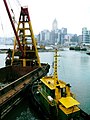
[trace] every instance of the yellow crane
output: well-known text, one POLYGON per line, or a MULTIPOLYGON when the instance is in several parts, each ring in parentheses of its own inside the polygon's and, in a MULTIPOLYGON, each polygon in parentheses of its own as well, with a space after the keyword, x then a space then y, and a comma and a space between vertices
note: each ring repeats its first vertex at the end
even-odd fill
POLYGON ((12 65, 18 62, 20 64, 24 67, 27 66, 41 66, 39 57, 37 49, 36 42, 33 31, 30 18, 29 14, 28 9, 27 7, 21 7, 21 10, 18 24, 17 28, 17 32, 16 30, 11 16, 6 0, 3 0, 8 14, 13 30, 15 34, 14 45, 13 53, 12 54, 11 65, 12 65), (16 56, 18 56, 18 60, 17 58, 16 56))

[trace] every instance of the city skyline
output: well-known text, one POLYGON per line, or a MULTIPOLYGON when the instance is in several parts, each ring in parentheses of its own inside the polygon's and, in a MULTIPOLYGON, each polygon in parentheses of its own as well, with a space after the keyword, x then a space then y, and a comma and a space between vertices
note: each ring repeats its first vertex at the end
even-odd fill
POLYGON ((56 44, 68 46, 69 44, 73 44, 77 45, 77 44, 79 45, 81 44, 84 45, 82 44, 86 45, 90 45, 90 30, 87 29, 87 27, 83 27, 82 30, 82 34, 80 35, 69 33, 67 32, 67 28, 62 27, 61 29, 59 28, 58 27, 58 23, 56 19, 57 18, 55 18, 52 23, 52 30, 50 31, 46 29, 45 31, 45 29, 40 32, 37 36, 37 39, 40 45, 41 44, 46 45, 51 44, 56 45, 56 44))
MULTIPOLYGON (((13 0, 9 0, 8 5, 9 5, 9 9, 13 8, 15 15, 16 20, 18 21, 20 10, 20 4, 23 6, 28 6, 30 16, 34 33, 35 34, 37 34, 44 29, 52 30, 52 23, 55 18, 57 19, 58 23, 58 28, 60 28, 64 27, 68 29, 68 33, 77 34, 79 34, 78 35, 82 33, 82 28, 84 27, 88 27, 86 28, 90 29, 90 11, 89 9, 90 5, 90 1, 88 0, 82 0, 84 1, 78 0, 66 0, 68 1, 62 0, 52 0, 54 1, 48 0, 39 0, 37 1, 33 0, 27 1, 29 0, 22 1, 24 0, 19 0, 20 3, 21 4, 17 3, 16 0, 12 1, 13 0), (9 3, 10 1, 10 5, 9 3)), ((1 35, 2 37, 4 33, 5 35, 3 36, 10 36, 13 33, 10 22, 8 18, 7 13, 2 0, 1 2, 0 0, 0 9, 1 7, 0 14, 0 37, 1 35), (3 26, 3 32, 2 29, 2 24, 3 26)))

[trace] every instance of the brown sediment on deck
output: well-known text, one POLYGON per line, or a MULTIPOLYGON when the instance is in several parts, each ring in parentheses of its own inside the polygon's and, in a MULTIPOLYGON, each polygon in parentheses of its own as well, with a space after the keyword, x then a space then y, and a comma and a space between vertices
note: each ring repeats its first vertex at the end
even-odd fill
POLYGON ((21 66, 21 68, 16 66, 16 67, 13 68, 13 66, 9 66, 2 69, 0 69, 0 70, 2 73, 0 76, 0 80, 1 80, 0 82, 4 83, 8 83, 7 82, 9 83, 4 86, 5 87, 0 88, 0 106, 1 118, 3 118, 13 107, 14 106, 18 104, 27 94, 28 96, 28 93, 27 93, 30 88, 31 84, 35 81, 41 78, 47 74, 49 70, 50 66, 47 64, 42 64, 42 67, 31 67, 33 68, 28 67, 24 68, 24 67, 22 68, 21 66), (16 75, 17 72, 17 77, 16 75), (15 78, 13 77, 16 76, 15 78), (11 75, 13 76, 10 76, 11 75))
POLYGON ((9 83, 14 81, 20 77, 36 69, 37 67, 38 69, 38 66, 32 67, 28 66, 24 67, 20 66, 10 66, 2 68, 0 70, 0 83, 5 83, 3 84, 8 83, 9 83))

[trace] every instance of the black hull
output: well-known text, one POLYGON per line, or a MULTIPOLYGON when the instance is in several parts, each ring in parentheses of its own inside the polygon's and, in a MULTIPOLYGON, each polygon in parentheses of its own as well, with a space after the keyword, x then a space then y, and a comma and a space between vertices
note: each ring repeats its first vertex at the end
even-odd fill
MULTIPOLYGON (((40 99, 38 99, 34 96, 36 96, 36 91, 33 91, 33 86, 34 88, 33 84, 35 83, 33 83, 31 87, 28 95, 29 95, 29 100, 32 105, 32 108, 37 112, 38 112, 38 116, 39 115, 41 119, 46 120, 52 120, 49 113, 47 113, 49 112, 45 110, 39 100, 40 99), (36 109, 34 109, 34 108, 35 108, 36 109), (37 110, 38 110, 39 111, 37 111, 37 110)), ((35 82, 36 84, 36 80, 35 82)), ((37 86, 38 85, 36 85, 36 86, 37 86)))
POLYGON ((90 55, 90 52, 87 52, 89 53, 85 53, 88 55, 90 55))

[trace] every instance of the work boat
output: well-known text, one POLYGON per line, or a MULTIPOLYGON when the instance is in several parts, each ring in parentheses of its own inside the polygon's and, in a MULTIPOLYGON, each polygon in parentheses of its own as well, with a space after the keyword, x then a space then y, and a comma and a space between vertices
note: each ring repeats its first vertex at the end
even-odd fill
POLYGON ((35 39, 33 31, 30 17, 28 9, 28 7, 21 7, 20 15, 19 20, 17 26, 17 31, 15 25, 15 24, 12 18, 11 13, 8 6, 7 1, 8 0, 3 0, 4 4, 10 20, 15 36, 14 41, 14 46, 13 50, 9 49, 7 53, 6 62, 5 61, 6 65, 7 66, 0 68, 0 120, 3 119, 5 120, 6 115, 12 110, 15 110, 15 106, 16 106, 27 96, 27 92, 29 89, 32 82, 43 77, 44 76, 48 73, 50 66, 49 64, 41 63, 40 60, 37 48, 36 39, 35 39))
POLYGON ((37 105, 38 108, 42 113, 45 119, 46 118, 50 120, 89 120, 89 116, 77 106, 80 104, 76 99, 75 99, 73 94, 71 93, 70 88, 71 87, 70 84, 67 84, 63 81, 58 79, 57 70, 57 59, 58 55, 57 54, 57 50, 55 50, 54 63, 54 72, 53 76, 48 76, 44 77, 36 82, 33 83, 32 88, 32 92, 31 90, 33 98, 32 102, 33 101, 34 101, 34 105, 37 105))

